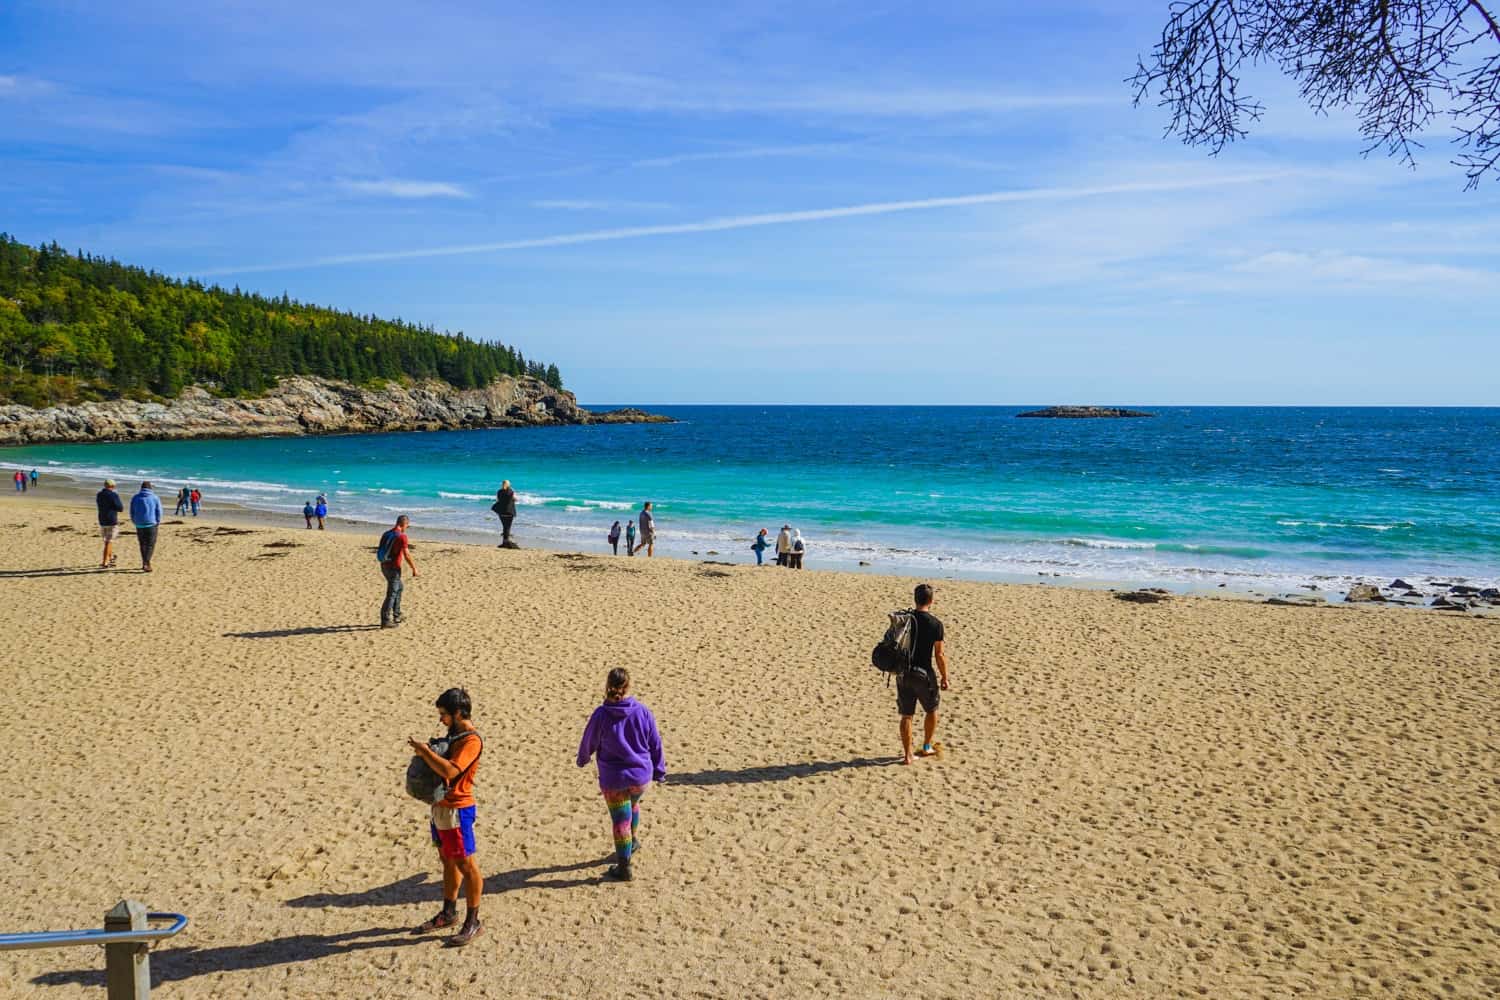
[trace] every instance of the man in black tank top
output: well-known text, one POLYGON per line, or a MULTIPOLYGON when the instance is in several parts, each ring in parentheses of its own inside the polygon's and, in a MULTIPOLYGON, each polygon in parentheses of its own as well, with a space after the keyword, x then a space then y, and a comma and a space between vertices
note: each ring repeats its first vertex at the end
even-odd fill
POLYGON ((915 587, 914 596, 916 627, 911 670, 898 676, 897 691, 900 732, 903 750, 903 764, 913 764, 912 731, 916 705, 920 701, 924 712, 924 738, 922 748, 914 756, 925 757, 934 755, 933 741, 938 721, 939 692, 949 688, 947 663, 943 643, 944 625, 931 611, 935 593, 931 585, 922 584, 915 587))

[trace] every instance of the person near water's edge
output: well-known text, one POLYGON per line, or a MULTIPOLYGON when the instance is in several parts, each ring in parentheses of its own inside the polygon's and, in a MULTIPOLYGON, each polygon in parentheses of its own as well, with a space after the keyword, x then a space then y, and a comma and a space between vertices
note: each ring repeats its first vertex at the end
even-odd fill
POLYGON ((111 479, 106 479, 103 488, 96 495, 96 504, 101 536, 103 540, 103 551, 100 568, 108 568, 114 565, 116 558, 112 550, 113 543, 117 539, 119 531, 119 516, 124 510, 123 502, 115 489, 115 482, 111 479))
POLYGON ((800 571, 803 567, 803 558, 806 550, 806 546, 799 529, 794 531, 789 554, 789 567, 800 571))
POLYGON ((612 546, 613 554, 618 556, 618 547, 621 534, 621 522, 617 519, 613 524, 608 533, 607 538, 608 543, 612 546))
POLYGON ((634 518, 629 518, 626 523, 626 533, 627 555, 632 556, 635 554, 636 522, 634 518))
POLYGON ((199 516, 199 509, 202 498, 201 492, 195 487, 190 491, 189 498, 192 516, 199 516))
POLYGON ((39 483, 38 469, 33 468, 30 472, 30 486, 34 488, 38 487, 39 483))
POLYGON ((315 514, 315 508, 310 500, 304 505, 303 512, 307 530, 311 530, 313 527, 312 521, 315 514))
POLYGON ((765 550, 771 547, 767 537, 768 529, 762 527, 759 531, 751 547, 755 554, 757 566, 763 565, 765 550))
POLYGON ((472 706, 469 694, 459 687, 445 691, 435 703, 450 741, 448 756, 440 756, 422 741, 409 737, 409 746, 448 787, 447 796, 431 807, 430 836, 438 851, 442 869, 443 904, 439 913, 412 930, 415 935, 455 925, 457 901, 461 886, 465 892, 466 914, 461 928, 445 942, 453 948, 468 945, 483 930, 479 915, 484 883, 477 863, 474 825, 476 806, 473 790, 482 743, 470 718, 472 706))
POLYGON ((777 557, 777 565, 785 567, 790 566, 791 540, 791 532, 790 525, 784 524, 776 539, 775 546, 777 557))
POLYGON ((163 514, 163 508, 159 499, 152 491, 152 482, 143 480, 140 490, 132 499, 129 506, 130 517, 136 531, 143 572, 153 572, 151 563, 163 514))
POLYGON ((189 492, 187 487, 183 487, 177 492, 174 510, 174 516, 178 516, 182 515, 187 511, 189 492))
POLYGON ((325 520, 328 514, 328 507, 326 497, 320 494, 313 509, 313 514, 316 518, 318 523, 318 530, 325 530, 325 520))
POLYGON ((648 558, 654 555, 654 543, 656 531, 651 501, 645 501, 639 516, 639 529, 640 541, 637 549, 646 548, 648 558))
POLYGON ((380 565, 387 586, 385 598, 381 607, 380 619, 382 629, 398 626, 403 620, 401 604, 403 587, 402 576, 402 560, 411 568, 413 580, 418 576, 417 568, 410 555, 410 547, 406 532, 410 518, 402 513, 393 526, 380 541, 385 553, 380 565))
POLYGON ((599 786, 610 814, 617 863, 606 872, 607 877, 620 881, 633 880, 632 859, 638 851, 639 801, 649 782, 664 782, 666 773, 661 737, 654 717, 648 708, 629 696, 630 676, 624 668, 613 668, 606 676, 605 702, 594 710, 582 736, 576 760, 578 767, 584 767, 591 758, 597 758, 599 786))
POLYGON ((502 526, 502 541, 498 547, 510 547, 512 524, 516 516, 517 509, 515 493, 512 488, 509 480, 504 480, 500 488, 497 492, 497 498, 491 509, 498 515, 502 526))
POLYGON ((916 630, 914 639, 911 669, 897 677, 898 712, 900 716, 900 734, 903 752, 903 764, 913 764, 913 720, 917 703, 921 703, 924 713, 924 736, 922 748, 915 756, 926 757, 935 755, 933 741, 937 726, 940 691, 949 689, 948 667, 945 653, 943 623, 931 613, 935 592, 930 584, 920 584, 914 590, 916 630))

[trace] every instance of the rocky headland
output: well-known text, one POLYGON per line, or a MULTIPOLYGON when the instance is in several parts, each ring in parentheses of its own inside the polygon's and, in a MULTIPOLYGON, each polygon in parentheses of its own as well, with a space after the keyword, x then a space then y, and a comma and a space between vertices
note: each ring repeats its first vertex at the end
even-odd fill
POLYGON ((572 392, 552 388, 537 379, 500 377, 482 389, 460 390, 440 381, 424 381, 373 389, 312 377, 293 376, 280 379, 276 387, 259 398, 220 398, 195 385, 168 403, 123 399, 35 409, 13 404, 0 405, 0 446, 55 443, 257 437, 534 426, 672 422, 670 418, 633 409, 594 413, 579 407, 572 392))
POLYGON ((1124 418, 1137 418, 1152 417, 1156 414, 1144 411, 1113 407, 1085 406, 1052 406, 1041 409, 1020 413, 1016 417, 1031 418, 1079 419, 1124 418))

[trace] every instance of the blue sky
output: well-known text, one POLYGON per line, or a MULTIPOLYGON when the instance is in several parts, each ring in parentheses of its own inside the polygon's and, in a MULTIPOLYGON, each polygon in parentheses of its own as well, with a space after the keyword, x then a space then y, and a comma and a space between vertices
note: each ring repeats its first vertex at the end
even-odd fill
POLYGON ((1251 138, 1215 158, 1162 137, 1163 113, 1131 106, 1125 78, 1159 31, 1166 2, 617 4, 344 3, 9 0, 0 9, 0 228, 32 244, 50 240, 169 272, 499 339, 559 365, 583 402, 1499 404, 1500 183, 1467 194, 1439 131, 1415 171, 1378 157, 1364 159, 1352 116, 1313 117, 1283 80, 1265 74, 1247 83, 1269 108, 1251 138))

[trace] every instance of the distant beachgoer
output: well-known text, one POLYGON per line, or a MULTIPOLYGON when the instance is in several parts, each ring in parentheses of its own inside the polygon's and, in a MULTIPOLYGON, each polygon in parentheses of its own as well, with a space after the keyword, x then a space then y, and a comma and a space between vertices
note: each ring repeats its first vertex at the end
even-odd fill
POLYGON ((103 553, 101 559, 101 568, 108 568, 115 565, 116 557, 112 550, 113 543, 119 535, 119 515, 124 511, 124 504, 115 489, 116 483, 111 479, 105 479, 103 488, 96 495, 96 504, 101 536, 103 540, 103 553))
POLYGON ((328 514, 328 507, 326 497, 320 495, 314 508, 314 515, 318 521, 318 530, 325 530, 325 520, 328 514))
POLYGON ((499 517, 502 527, 502 541, 498 547, 510 547, 512 524, 516 516, 517 510, 515 493, 512 488, 509 480, 504 480, 497 494, 496 502, 492 505, 492 509, 499 517))
POLYGON ((803 569, 803 557, 806 550, 806 546, 799 529, 794 531, 794 536, 791 543, 790 558, 790 568, 798 570, 803 569))
POLYGON ((440 723, 445 726, 450 742, 447 756, 440 756, 424 742, 410 737, 409 746, 448 787, 446 796, 431 807, 430 836, 439 853, 442 870, 443 904, 439 913, 412 930, 415 935, 455 925, 457 901, 461 885, 466 893, 466 916, 460 929, 446 942, 448 946, 463 947, 482 932, 479 914, 484 882, 477 861, 474 828, 476 805, 473 789, 477 767, 484 746, 470 718, 472 706, 469 694, 461 688, 449 688, 436 701, 440 723))
POLYGON ((26 492, 26 477, 24 472, 18 469, 13 476, 14 485, 17 492, 26 492))
POLYGON ((392 628, 402 623, 403 619, 401 604, 403 587, 402 576, 402 560, 411 568, 413 580, 419 575, 411 554, 406 532, 409 524, 409 517, 403 513, 397 519, 394 526, 382 535, 379 545, 380 566, 387 585, 385 597, 381 607, 380 619, 382 628, 392 628))
POLYGON ((586 766, 591 758, 597 758, 599 786, 610 814, 617 862, 606 873, 607 877, 621 881, 633 880, 632 859, 638 849, 639 801, 650 781, 661 782, 667 778, 661 739, 654 716, 648 708, 629 696, 630 676, 624 668, 614 668, 606 676, 605 702, 594 710, 582 736, 576 760, 578 767, 586 766))
POLYGON ((626 530, 627 556, 633 556, 635 552, 636 548, 635 540, 636 536, 636 523, 634 517, 626 521, 626 530))
POLYGON ((933 741, 937 725, 940 690, 949 690, 948 666, 944 646, 944 624, 931 613, 935 592, 930 584, 920 584, 914 590, 916 630, 910 671, 898 675, 897 696, 904 764, 913 764, 912 739, 913 718, 918 701, 924 709, 924 742, 916 757, 935 756, 933 741))
POLYGON ((30 472, 30 486, 35 489, 38 485, 39 476, 37 469, 33 468, 30 472))
POLYGON ((164 510, 159 499, 152 491, 151 481, 142 481, 140 491, 131 500, 129 510, 132 523, 135 527, 142 563, 143 572, 153 572, 151 563, 164 510))
POLYGON ((621 521, 615 520, 607 536, 607 540, 612 547, 613 554, 618 555, 618 546, 621 534, 621 521))
POLYGON ((194 517, 199 516, 199 508, 202 498, 202 494, 197 488, 193 488, 189 494, 189 498, 191 506, 191 512, 194 517))
POLYGON ((182 515, 187 511, 189 503, 189 490, 185 485, 176 493, 176 501, 174 511, 174 516, 178 516, 182 515))
POLYGON ((777 556, 777 565, 785 567, 790 565, 791 541, 791 532, 790 525, 784 524, 776 539, 775 545, 777 556))
POLYGON ((768 529, 761 528, 750 548, 755 552, 756 562, 758 566, 763 565, 763 552, 772 546, 767 537, 768 529))
POLYGON ((649 557, 654 556, 654 543, 656 532, 654 517, 652 513, 652 501, 645 502, 639 515, 639 530, 640 542, 637 548, 645 548, 649 557))
POLYGON ((307 501, 304 506, 303 511, 306 527, 310 531, 313 526, 312 521, 316 511, 312 501, 307 501))

